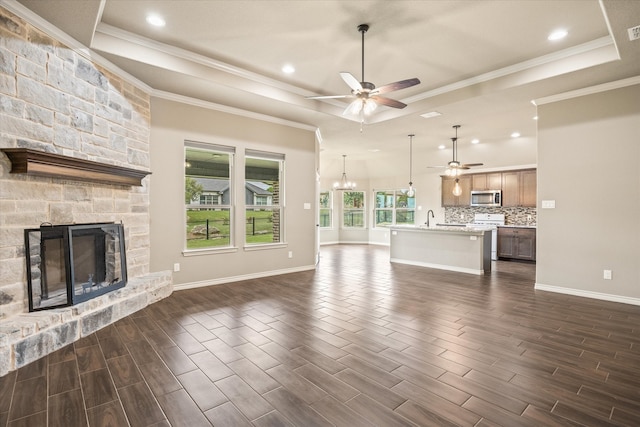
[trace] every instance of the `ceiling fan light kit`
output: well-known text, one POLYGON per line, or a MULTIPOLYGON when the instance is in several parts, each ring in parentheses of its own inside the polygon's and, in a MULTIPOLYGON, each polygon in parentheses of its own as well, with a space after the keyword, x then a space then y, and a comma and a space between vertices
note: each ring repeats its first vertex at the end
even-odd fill
POLYGON ((377 88, 373 83, 365 81, 364 74, 364 35, 369 29, 369 24, 361 24, 357 27, 362 39, 361 58, 361 62, 362 78, 360 82, 350 72, 340 72, 340 76, 351 89, 351 95, 337 95, 315 96, 306 97, 306 99, 330 99, 345 98, 354 99, 344 110, 343 115, 359 116, 361 123, 364 122, 364 117, 373 113, 376 109, 378 105, 382 105, 400 109, 406 107, 406 104, 390 98, 379 96, 382 94, 407 88, 419 84, 420 80, 415 78, 394 82, 377 88))

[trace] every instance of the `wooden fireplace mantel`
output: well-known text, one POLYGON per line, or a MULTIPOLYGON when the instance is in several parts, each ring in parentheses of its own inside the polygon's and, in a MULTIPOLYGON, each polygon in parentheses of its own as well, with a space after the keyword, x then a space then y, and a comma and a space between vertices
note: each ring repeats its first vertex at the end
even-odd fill
POLYGON ((10 160, 12 165, 10 172, 59 178, 123 185, 142 186, 142 180, 151 172, 100 163, 61 155, 23 148, 5 148, 0 150, 5 153, 10 160))

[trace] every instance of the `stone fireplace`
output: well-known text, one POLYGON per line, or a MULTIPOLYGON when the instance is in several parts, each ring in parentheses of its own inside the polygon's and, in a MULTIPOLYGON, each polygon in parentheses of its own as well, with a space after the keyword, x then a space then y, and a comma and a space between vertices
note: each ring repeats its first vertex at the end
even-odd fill
MULTIPOLYGON (((150 272, 149 204, 150 172, 149 146, 150 124, 150 89, 106 62, 98 63, 82 50, 69 48, 79 44, 55 29, 35 26, 5 8, 0 7, 0 92, 2 99, 0 106, 0 281, 0 376, 40 358, 169 295, 173 288, 171 271, 150 272), (46 223, 75 225, 93 223, 123 224, 119 255, 113 254, 114 270, 99 272, 93 255, 93 265, 77 271, 73 281, 85 290, 75 305, 29 311, 29 300, 39 300, 42 309, 42 287, 33 292, 36 270, 26 268, 25 258, 31 257, 32 244, 25 244, 25 232, 46 223), (126 285, 103 293, 104 289, 126 277, 126 285), (91 292, 95 297, 81 302, 91 292), (28 293, 30 274, 32 293, 28 293)), ((45 273, 51 281, 46 290, 50 299, 62 275, 60 262, 45 273)), ((78 236, 79 240, 99 251, 96 237, 78 236)), ((45 245, 47 251, 61 250, 52 237, 45 245)), ((41 246, 37 239, 33 246, 41 246)))

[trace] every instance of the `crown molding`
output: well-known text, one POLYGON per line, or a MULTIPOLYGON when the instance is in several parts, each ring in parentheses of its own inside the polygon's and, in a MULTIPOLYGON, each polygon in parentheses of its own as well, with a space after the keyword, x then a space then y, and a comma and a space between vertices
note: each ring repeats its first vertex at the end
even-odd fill
POLYGON ((436 89, 406 98, 403 102, 408 103, 412 103, 485 82, 521 72, 579 55, 591 52, 601 48, 614 47, 617 58, 620 58, 611 36, 605 36, 583 44, 549 54, 516 64, 499 69, 457 82, 448 85, 442 86, 436 89))
POLYGON ((167 55, 201 65, 258 83, 277 88, 296 94, 306 96, 315 95, 311 92, 293 85, 252 72, 223 62, 218 60, 177 47, 153 40, 107 24, 99 23, 95 32, 110 37, 167 55))
POLYGON ((547 104, 593 94, 604 92, 621 88, 640 84, 640 76, 636 76, 630 78, 606 83, 598 85, 562 93, 537 99, 533 101, 536 106, 547 104))
POLYGON ((181 95, 166 91, 154 90, 151 95, 153 97, 212 110, 267 122, 310 131, 317 132, 317 127, 276 117, 228 106, 181 95))

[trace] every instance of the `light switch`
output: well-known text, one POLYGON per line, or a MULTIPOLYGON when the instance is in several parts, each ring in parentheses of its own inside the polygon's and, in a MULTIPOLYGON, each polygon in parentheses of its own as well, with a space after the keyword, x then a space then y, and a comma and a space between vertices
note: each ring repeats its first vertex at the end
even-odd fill
POLYGON ((555 200, 542 200, 542 208, 545 209, 554 209, 555 207, 555 200))
POLYGON ((307 210, 311 209, 311 204, 309 203, 304 203, 304 205, 303 205, 305 210, 307 210))

